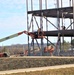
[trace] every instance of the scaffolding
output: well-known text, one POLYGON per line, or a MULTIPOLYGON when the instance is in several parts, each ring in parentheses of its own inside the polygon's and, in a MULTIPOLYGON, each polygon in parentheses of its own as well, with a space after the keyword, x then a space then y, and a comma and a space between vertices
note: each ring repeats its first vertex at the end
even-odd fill
POLYGON ((53 0, 52 1, 50 4, 49 0, 26 0, 27 12, 27 31, 30 32, 37 32, 33 30, 39 30, 37 29, 41 28, 41 31, 45 33, 44 36, 45 34, 45 38, 33 38, 31 39, 28 35, 28 54, 30 57, 31 53, 31 48, 33 51, 32 55, 35 55, 35 46, 36 42, 39 49, 40 53, 39 55, 41 56, 44 55, 44 45, 45 47, 44 43, 44 39, 48 40, 47 41, 47 45, 48 47, 49 43, 54 45, 56 48, 56 45, 58 49, 55 50, 57 56, 58 54, 59 56, 59 53, 61 49, 61 41, 63 44, 63 51, 64 49, 64 38, 65 36, 69 37, 67 36, 71 37, 71 41, 73 36, 74 36, 73 32, 74 26, 74 16, 73 11, 74 13, 73 2, 74 4, 73 0, 66 0, 68 1, 64 0, 53 0), (57 38, 56 44, 55 45, 48 39, 51 39, 52 38, 57 38), (65 20, 67 19, 67 20, 71 22, 66 23, 69 25, 65 25, 65 20), (68 2, 66 4, 66 6, 64 1, 68 2), (67 33, 69 32, 69 34, 65 34, 67 33), (56 22, 56 23, 54 22, 55 20, 56 22), (62 26, 62 31, 61 29, 62 26), (65 31, 66 29, 66 33, 65 31), (63 33, 64 31, 64 35, 63 33), (68 31, 69 30, 71 31, 68 31), (54 37, 55 36, 57 37, 54 37))

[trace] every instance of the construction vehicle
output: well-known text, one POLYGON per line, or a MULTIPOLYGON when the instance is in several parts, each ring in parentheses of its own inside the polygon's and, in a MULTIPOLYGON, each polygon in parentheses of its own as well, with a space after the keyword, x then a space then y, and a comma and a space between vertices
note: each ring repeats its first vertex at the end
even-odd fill
MULTIPOLYGON (((0 38, 0 42, 2 42, 10 39, 21 35, 24 33, 32 37, 33 39, 34 35, 34 34, 27 31, 23 31, 19 32, 15 34, 5 37, 1 39, 0 38)), ((5 53, 1 52, 0 55, 0 57, 7 57, 8 56, 7 53, 5 53)), ((28 55, 28 50, 24 52, 27 53, 24 55, 28 55)))
POLYGON ((55 50, 54 46, 50 45, 44 48, 44 53, 49 52, 52 57, 53 54, 54 49, 55 50))
POLYGON ((0 38, 0 42, 2 42, 10 39, 18 36, 24 33, 24 31, 17 33, 6 37, 1 39, 0 38))
MULTIPOLYGON (((18 32, 18 33, 8 36, 4 38, 0 39, 0 42, 2 42, 10 39, 18 36, 24 33, 24 31, 20 32, 18 32)), ((9 56, 8 53, 4 52, 1 52, 0 55, 0 57, 8 57, 9 56)))
MULTIPOLYGON (((43 34, 45 33, 42 32, 40 28, 39 27, 38 31, 34 32, 30 32, 26 31, 19 32, 17 33, 4 38, 0 39, 0 42, 6 41, 7 40, 18 36, 24 33, 31 37, 33 39, 45 38, 47 40, 44 35, 43 37, 43 34)), ((48 46, 44 48, 44 52, 50 52, 51 56, 54 50, 54 47, 52 46, 48 46)), ((1 56, 0 57, 4 56, 4 53, 2 53, 0 54, 1 56)), ((28 50, 24 52, 26 53, 26 56, 28 54, 28 50)), ((48 41, 51 43, 49 40, 48 41)))
POLYGON ((8 57, 8 54, 6 53, 0 53, 0 57, 8 57))

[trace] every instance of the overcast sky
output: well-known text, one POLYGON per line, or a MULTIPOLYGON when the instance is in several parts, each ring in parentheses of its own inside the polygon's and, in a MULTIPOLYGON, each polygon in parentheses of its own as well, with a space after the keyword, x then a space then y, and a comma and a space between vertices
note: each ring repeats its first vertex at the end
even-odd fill
MULTIPOLYGON (((26 0, 0 0, 0 38, 2 38, 16 33, 24 30, 27 30, 27 21, 26 16, 27 18, 26 13, 26 0)), ((27 36, 24 34, 20 35, 22 36, 16 37, 14 38, 0 43, 1 46, 4 45, 21 44, 23 44, 27 43, 27 36)), ((51 3, 50 0, 47 0, 49 4, 48 3, 48 7, 52 8, 55 7, 55 1, 57 0, 51 0, 51 3)), ((38 7, 37 6, 38 1, 36 0, 34 0, 34 7, 33 5, 34 9, 40 8, 38 7)), ((69 4, 65 3, 69 0, 62 0, 66 2, 64 2, 66 6, 67 5, 69 4)), ((44 2, 46 0, 43 0, 43 4, 44 2)), ((29 4, 30 2, 30 0, 29 0, 29 4)), ((45 8, 44 6, 43 8, 45 8)))

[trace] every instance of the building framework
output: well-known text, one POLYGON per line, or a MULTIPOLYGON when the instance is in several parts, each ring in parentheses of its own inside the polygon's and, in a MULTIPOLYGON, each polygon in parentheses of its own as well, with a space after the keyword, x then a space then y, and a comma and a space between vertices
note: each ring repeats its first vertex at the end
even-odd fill
MULTIPOLYGON (((42 35, 46 37, 44 38, 32 38, 32 41, 30 41, 30 37, 28 35, 28 55, 31 55, 31 49, 33 49, 33 55, 35 55, 35 50, 34 46, 35 48, 35 43, 37 43, 37 45, 40 50, 40 54, 41 56, 44 55, 44 39, 48 40, 47 41, 47 45, 48 47, 49 43, 54 45, 56 48, 56 44, 57 46, 56 53, 58 56, 61 49, 61 39, 63 44, 64 40, 64 37, 71 37, 71 41, 72 39, 72 38, 74 35, 73 31, 74 33, 74 8, 73 4, 74 6, 74 1, 72 0, 68 0, 68 6, 64 6, 63 0, 54 0, 54 3, 55 7, 53 8, 49 8, 48 4, 49 2, 49 0, 38 0, 38 3, 36 4, 35 5, 36 1, 34 0, 26 0, 27 12, 27 31, 28 31, 32 33, 36 32, 38 32, 33 30, 37 29, 38 31, 39 27, 44 34, 42 35), (52 36, 53 37, 57 37, 57 41, 55 46, 52 42, 53 41, 51 41, 48 39, 52 36), (55 24, 52 22, 51 22, 50 18, 52 18, 56 19, 57 23, 55 24), (66 25, 64 24, 66 19, 68 19, 69 23, 70 24, 66 23, 69 25, 66 25), (35 6, 39 7, 38 8, 37 10, 35 6), (49 27, 52 26, 52 29, 49 27), (61 28, 62 26, 62 30, 61 28)), ((63 46, 63 51, 64 49, 64 44, 63 46)))

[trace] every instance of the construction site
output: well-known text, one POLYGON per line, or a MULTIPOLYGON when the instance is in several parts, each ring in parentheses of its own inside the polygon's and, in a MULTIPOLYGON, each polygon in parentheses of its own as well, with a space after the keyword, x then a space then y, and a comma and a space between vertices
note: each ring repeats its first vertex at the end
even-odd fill
POLYGON ((73 4, 74 6, 73 2, 74 4, 73 0, 68 0, 68 2, 66 3, 64 3, 64 0, 54 0, 53 7, 49 5, 49 0, 39 0, 37 1, 37 5, 33 4, 35 3, 34 1, 36 0, 26 0, 27 12, 27 31, 31 33, 27 35, 29 35, 28 37, 28 55, 31 55, 31 48, 29 47, 32 47, 33 51, 33 54, 35 54, 34 48, 34 44, 37 43, 39 50, 40 48, 40 53, 41 57, 43 55, 45 55, 44 48, 44 39, 46 39, 47 40, 47 48, 45 48, 45 51, 50 53, 51 56, 53 52, 53 55, 74 55, 74 52, 72 46, 70 47, 71 49, 71 51, 66 51, 65 53, 64 48, 65 48, 64 45, 64 39, 65 37, 71 39, 72 41, 74 34, 73 35, 74 27, 74 11, 73 4), (49 39, 53 38, 54 41, 55 37, 57 38, 56 40, 56 44, 55 44, 49 39), (54 46, 54 49, 51 48, 53 47, 48 47, 50 45, 54 46), (32 40, 33 41, 30 41, 30 37, 29 36, 31 36, 32 40), (54 20, 55 21, 57 22, 55 24, 54 20), (37 27, 37 31, 35 31, 36 29, 37 27), (62 43, 62 47, 61 49, 61 45, 62 43), (54 21, 52 21, 53 19, 54 21), (30 45, 31 42, 31 46, 30 45))
POLYGON ((72 49, 74 49, 72 45, 72 42, 74 34, 73 32, 74 30, 74 8, 73 4, 74 6, 73 2, 74 4, 73 0, 68 0, 67 3, 63 0, 52 0, 53 4, 51 5, 49 4, 49 0, 37 0, 37 4, 35 1, 36 0, 26 0, 26 4, 27 16, 27 30, 24 30, 20 32, 9 36, 4 38, 0 39, 0 42, 2 42, 9 39, 16 37, 24 33, 27 35, 28 41, 27 39, 28 45, 28 50, 24 51, 26 52, 28 56, 34 56, 36 55, 41 56, 45 56, 49 55, 54 56, 73 56, 74 54, 74 50, 72 49), (67 39, 69 38, 70 45, 69 45, 70 50, 66 50, 65 47, 64 43, 66 38, 67 39), (35 49, 35 45, 36 45, 38 49, 36 51, 35 49), (46 46, 45 44, 46 42, 46 46))
MULTIPOLYGON (((21 35, 24 34, 27 36, 27 44, 25 44, 26 39, 24 39, 24 44, 19 44, 8 46, 0 47, 0 75, 74 75, 74 37, 74 17, 74 0, 39 0, 25 0, 26 8, 26 20, 27 24, 25 26, 28 28, 24 30, 0 39, 0 42, 2 42, 16 37, 21 35), (7 53, 3 52, 7 50, 9 50, 7 53), (7 55, 8 52, 11 53, 10 55, 7 55), (21 53, 22 51, 24 53, 21 53), (21 54, 19 55, 20 52, 21 54), (2 53, 1 51, 2 49, 2 53), (4 58, 1 58, 2 57, 4 58)), ((22 0, 22 4, 23 2, 23 0, 22 0)), ((16 1, 18 4, 17 0, 16 1)), ((20 41, 21 43, 21 40, 20 41)))

